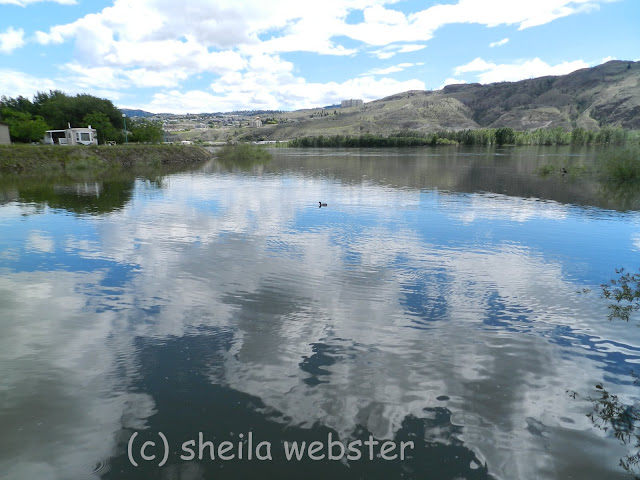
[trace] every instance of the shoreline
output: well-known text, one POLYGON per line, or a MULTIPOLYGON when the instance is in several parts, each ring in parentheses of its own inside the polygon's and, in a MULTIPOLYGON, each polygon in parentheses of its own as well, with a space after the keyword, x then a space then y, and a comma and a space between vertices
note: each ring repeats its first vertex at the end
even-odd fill
POLYGON ((20 173, 48 173, 63 172, 71 170, 85 170, 98 171, 140 166, 156 166, 172 164, 186 164, 202 162, 212 158, 213 154, 200 146, 188 145, 130 145, 70 146, 24 145, 0 145, 0 174, 20 173))

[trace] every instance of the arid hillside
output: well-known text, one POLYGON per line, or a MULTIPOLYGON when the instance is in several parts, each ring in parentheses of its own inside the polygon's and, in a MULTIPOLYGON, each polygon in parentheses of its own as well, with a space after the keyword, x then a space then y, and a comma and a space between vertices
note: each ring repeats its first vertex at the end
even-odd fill
POLYGON ((386 135, 403 130, 435 131, 500 127, 511 127, 520 131, 559 126, 568 129, 579 127, 596 130, 603 125, 621 126, 630 129, 640 129, 640 62, 611 61, 595 67, 579 70, 565 76, 549 76, 515 82, 505 82, 485 85, 477 84, 449 85, 439 91, 408 91, 370 102, 361 107, 329 110, 312 110, 287 113, 288 122, 250 130, 243 135, 245 139, 281 140, 313 135, 357 135, 366 133, 386 135))

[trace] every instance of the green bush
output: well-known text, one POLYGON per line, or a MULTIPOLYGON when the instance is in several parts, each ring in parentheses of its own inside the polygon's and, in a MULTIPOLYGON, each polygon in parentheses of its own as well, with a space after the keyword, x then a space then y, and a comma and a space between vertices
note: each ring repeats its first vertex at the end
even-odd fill
POLYGON ((605 180, 616 183, 630 183, 640 181, 640 148, 636 147, 627 147, 604 152, 598 159, 598 169, 601 175, 605 180))
POLYGON ((498 128, 495 133, 495 141, 498 146, 504 145, 511 145, 516 143, 516 133, 514 129, 506 127, 498 128))
POLYGON ((0 117, 8 124, 11 138, 15 142, 22 142, 27 143, 41 140, 44 136, 46 131, 49 127, 42 117, 9 109, 4 107, 0 112, 0 117))
POLYGON ((225 165, 230 166, 236 165, 239 166, 247 166, 260 163, 265 163, 271 160, 272 156, 265 148, 249 144, 237 144, 233 145, 228 145, 219 150, 216 154, 219 161, 225 165))
POLYGON ((546 164, 539 168, 538 167, 537 173, 542 176, 551 176, 557 174, 559 171, 558 165, 546 164))

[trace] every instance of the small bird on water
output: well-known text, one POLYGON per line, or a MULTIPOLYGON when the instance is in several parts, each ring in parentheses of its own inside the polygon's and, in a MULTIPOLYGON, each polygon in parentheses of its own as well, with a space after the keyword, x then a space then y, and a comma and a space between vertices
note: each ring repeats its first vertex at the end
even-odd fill
POLYGON ((319 208, 323 207, 327 207, 327 203, 322 203, 320 200, 319 204, 319 208))
POLYGON ((568 173, 565 167, 562 167, 562 174, 563 176, 568 173))

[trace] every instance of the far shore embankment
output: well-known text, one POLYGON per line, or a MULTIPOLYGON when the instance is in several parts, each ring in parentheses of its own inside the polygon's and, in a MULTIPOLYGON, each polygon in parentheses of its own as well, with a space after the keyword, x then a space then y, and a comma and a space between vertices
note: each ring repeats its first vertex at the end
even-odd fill
POLYGON ((31 174, 59 172, 69 170, 102 170, 117 169, 125 167, 155 166, 174 164, 187 164, 205 161, 211 159, 213 154, 200 146, 190 145, 157 145, 133 144, 109 146, 72 146, 26 145, 0 145, 0 174, 17 173, 27 173, 31 174))

